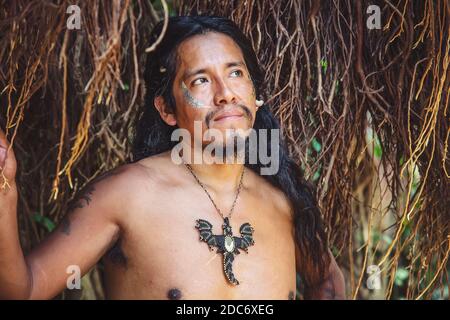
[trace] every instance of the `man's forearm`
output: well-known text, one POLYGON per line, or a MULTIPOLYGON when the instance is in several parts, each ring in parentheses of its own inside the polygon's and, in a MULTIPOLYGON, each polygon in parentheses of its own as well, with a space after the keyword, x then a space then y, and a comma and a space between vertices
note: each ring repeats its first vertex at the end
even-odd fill
POLYGON ((15 184, 11 184, 8 191, 0 190, 0 299, 26 299, 30 296, 32 285, 32 278, 31 273, 28 267, 21 247, 19 239, 17 217, 17 190, 15 184))

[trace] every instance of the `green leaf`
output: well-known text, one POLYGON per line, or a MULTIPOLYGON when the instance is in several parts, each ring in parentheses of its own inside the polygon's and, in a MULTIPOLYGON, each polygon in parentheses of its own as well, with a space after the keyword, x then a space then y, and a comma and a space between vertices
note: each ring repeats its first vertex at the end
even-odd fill
POLYGON ((328 65, 327 61, 323 59, 321 59, 320 63, 324 73, 326 73, 328 65))
POLYGON ((378 231, 374 230, 372 234, 372 242, 374 243, 378 243, 380 240, 380 233, 378 231))
POLYGON ((321 163, 318 167, 318 168, 314 173, 312 178, 313 182, 317 181, 320 177, 321 173, 322 165, 321 163))
POLYGON ((392 243, 392 239, 389 235, 385 234, 384 233, 382 237, 385 242, 389 245, 392 243))
POLYGON ((310 147, 307 147, 306 153, 308 157, 312 156, 312 151, 310 147))
POLYGON ((437 300, 448 300, 449 296, 449 290, 448 286, 446 286, 442 289, 443 288, 438 288, 433 292, 432 299, 437 300), (442 291, 444 292, 441 292, 442 291))
POLYGON ((321 143, 315 138, 313 138, 312 142, 312 146, 314 150, 318 153, 321 151, 321 143))
POLYGON ((50 219, 37 213, 33 215, 33 220, 37 222, 40 225, 44 227, 50 232, 54 230, 56 226, 54 222, 50 219))
POLYGON ((404 268, 398 268, 395 275, 395 284, 398 286, 403 286, 404 281, 409 277, 409 271, 404 268))
POLYGON ((381 158, 382 154, 382 150, 380 141, 378 137, 379 136, 375 136, 375 138, 374 145, 375 143, 374 150, 374 154, 378 159, 381 158))
POLYGON ((335 86, 335 94, 338 94, 339 92, 340 86, 340 82, 341 81, 337 80, 334 82, 336 83, 335 86))
POLYGON ((338 255, 339 251, 337 247, 336 246, 332 246, 331 249, 333 256, 336 257, 338 255))
POLYGON ((318 180, 320 177, 320 172, 319 170, 315 172, 312 178, 312 179, 314 182, 318 180))

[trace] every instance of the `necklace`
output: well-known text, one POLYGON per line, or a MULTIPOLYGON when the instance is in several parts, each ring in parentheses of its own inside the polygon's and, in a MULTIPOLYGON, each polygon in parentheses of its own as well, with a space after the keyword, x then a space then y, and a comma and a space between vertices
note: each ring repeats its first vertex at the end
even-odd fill
POLYGON ((243 168, 233 204, 227 217, 224 216, 214 201, 206 188, 196 175, 190 165, 185 163, 185 165, 197 182, 205 192, 219 214, 223 218, 224 222, 222 226, 223 231, 223 235, 214 235, 212 231, 212 224, 206 220, 202 219, 198 219, 195 226, 198 230, 200 234, 200 240, 206 242, 210 250, 214 250, 214 247, 217 248, 217 252, 223 254, 223 269, 226 277, 229 282, 234 285, 238 285, 239 281, 235 277, 232 270, 232 265, 235 255, 240 254, 239 249, 241 249, 248 253, 248 247, 254 245, 253 235, 254 229, 248 222, 241 225, 240 230, 241 237, 233 236, 230 221, 235 205, 241 190, 243 178, 245 170, 245 165, 243 168))

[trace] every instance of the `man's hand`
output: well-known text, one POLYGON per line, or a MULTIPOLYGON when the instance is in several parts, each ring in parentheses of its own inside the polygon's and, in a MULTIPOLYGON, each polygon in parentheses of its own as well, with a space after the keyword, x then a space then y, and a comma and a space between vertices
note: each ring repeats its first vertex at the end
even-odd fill
POLYGON ((128 171, 126 167, 90 184, 82 191, 78 195, 66 213, 65 218, 61 224, 25 257, 19 239, 17 219, 17 188, 15 180, 17 166, 14 153, 2 130, 0 130, 0 280, 0 299, 50 299, 66 288, 68 276, 67 267, 76 265, 80 270, 80 276, 84 275, 104 254, 117 239, 120 231, 119 223, 130 188, 128 171))
POLYGON ((12 184, 15 184, 15 178, 17 165, 15 156, 13 151, 8 142, 4 133, 0 127, 0 191, 0 195, 7 194, 12 184))

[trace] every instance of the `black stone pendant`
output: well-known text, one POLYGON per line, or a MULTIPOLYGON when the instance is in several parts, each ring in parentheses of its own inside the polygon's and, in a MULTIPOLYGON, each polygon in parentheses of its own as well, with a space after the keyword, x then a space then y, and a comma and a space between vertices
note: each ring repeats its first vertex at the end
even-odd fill
POLYGON ((234 255, 240 254, 239 249, 241 249, 248 253, 248 247, 254 245, 253 234, 254 228, 248 223, 241 224, 240 231, 241 237, 233 236, 231 226, 230 226, 228 217, 224 219, 224 224, 222 225, 223 231, 223 235, 214 235, 212 232, 212 224, 206 220, 198 219, 195 227, 200 231, 200 239, 208 244, 210 250, 214 250, 213 247, 217 247, 217 252, 223 254, 223 265, 225 276, 231 284, 238 285, 239 281, 235 277, 232 270, 232 264, 234 260, 234 255))

